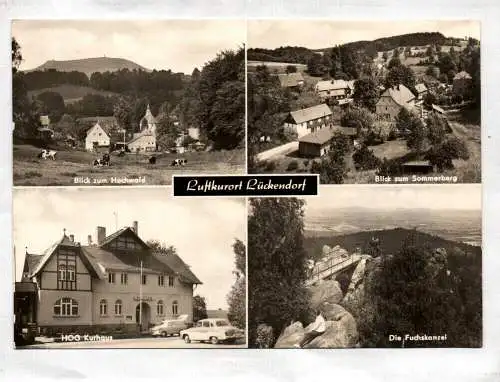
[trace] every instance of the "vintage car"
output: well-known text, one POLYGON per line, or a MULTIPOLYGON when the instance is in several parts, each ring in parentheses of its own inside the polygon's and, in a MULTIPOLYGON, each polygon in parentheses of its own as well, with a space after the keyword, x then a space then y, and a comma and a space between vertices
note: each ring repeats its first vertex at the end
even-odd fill
POLYGON ((159 324, 152 327, 150 331, 153 336, 159 336, 166 337, 175 335, 179 335, 181 331, 190 327, 189 323, 187 321, 187 315, 182 315, 175 319, 168 319, 163 321, 159 324))
POLYGON ((245 334, 243 330, 233 327, 227 320, 223 319, 214 318, 212 319, 202 319, 197 322, 194 327, 180 331, 180 337, 183 338, 186 343, 190 343, 192 341, 208 341, 213 344, 217 344, 221 342, 226 342, 230 343, 245 337, 245 334))

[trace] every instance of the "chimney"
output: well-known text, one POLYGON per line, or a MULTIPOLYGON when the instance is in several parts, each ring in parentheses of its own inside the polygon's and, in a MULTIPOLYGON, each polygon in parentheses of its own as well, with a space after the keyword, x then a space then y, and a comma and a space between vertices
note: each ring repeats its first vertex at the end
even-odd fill
POLYGON ((132 229, 136 235, 138 235, 138 221, 135 221, 134 220, 132 229))
POLYGON ((104 227, 98 226, 97 229, 97 244, 100 245, 101 245, 104 240, 106 236, 106 228, 104 227))
POLYGON ((74 242, 74 236, 72 233, 71 235, 69 235, 70 240, 73 244, 74 242))
POLYGON ((88 246, 92 246, 92 236, 90 235, 88 235, 88 246))

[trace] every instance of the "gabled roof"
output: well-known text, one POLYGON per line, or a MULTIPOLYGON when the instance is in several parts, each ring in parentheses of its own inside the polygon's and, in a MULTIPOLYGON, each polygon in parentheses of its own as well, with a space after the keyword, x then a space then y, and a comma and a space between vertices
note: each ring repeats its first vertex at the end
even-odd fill
POLYGON ((315 144, 319 144, 321 145, 326 143, 331 140, 334 136, 337 130, 332 128, 326 127, 306 135, 300 138, 299 137, 299 142, 310 143, 315 144))
POLYGON ((87 129, 86 133, 87 137, 93 130, 98 128, 102 130, 106 135, 109 139, 109 135, 108 132, 98 123, 100 122, 96 122, 93 126, 87 129))
POLYGON ((102 243, 100 245, 101 247, 106 245, 108 244, 123 234, 127 232, 132 234, 137 241, 146 249, 150 247, 136 234, 132 228, 128 227, 124 227, 110 235, 104 238, 102 243))
POLYGON ((184 263, 180 257, 176 254, 171 253, 167 255, 159 253, 154 253, 153 256, 174 271, 179 277, 183 282, 195 284, 203 284, 190 269, 188 265, 184 263))
POLYGON ((303 79, 302 73, 298 72, 295 73, 281 74, 278 75, 278 78, 282 87, 294 87, 299 86, 301 82, 304 82, 304 77, 303 79))
POLYGON ((324 104, 320 104, 308 108, 290 112, 290 114, 294 121, 298 124, 306 122, 326 116, 333 114, 328 105, 324 104))
POLYGON ((472 79, 472 77, 465 71, 461 71, 455 75, 453 79, 455 80, 460 79, 472 79))
POLYGON ((127 144, 130 144, 144 137, 154 137, 154 135, 152 133, 145 131, 141 133, 140 133, 131 139, 127 144))
POLYGON ((415 84, 415 88, 418 93, 419 93, 423 92, 427 90, 427 88, 424 83, 420 83, 416 85, 415 84))
POLYGON ((409 102, 415 98, 412 92, 404 85, 401 84, 399 85, 385 90, 381 97, 389 97, 393 99, 399 106, 407 107, 409 102))

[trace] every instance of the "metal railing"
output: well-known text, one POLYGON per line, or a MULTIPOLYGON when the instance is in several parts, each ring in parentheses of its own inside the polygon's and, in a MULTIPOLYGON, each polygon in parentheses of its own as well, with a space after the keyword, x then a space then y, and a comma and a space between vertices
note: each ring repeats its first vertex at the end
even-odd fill
POLYGON ((361 260, 361 255, 357 254, 352 254, 345 257, 339 255, 322 262, 315 265, 309 278, 306 282, 306 285, 310 285, 319 280, 327 278, 356 263, 361 260))

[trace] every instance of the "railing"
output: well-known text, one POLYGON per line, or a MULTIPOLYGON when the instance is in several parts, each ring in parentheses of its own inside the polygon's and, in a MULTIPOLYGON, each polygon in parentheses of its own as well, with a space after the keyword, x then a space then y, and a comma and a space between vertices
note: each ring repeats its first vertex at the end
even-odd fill
POLYGON ((319 280, 324 279, 360 261, 362 256, 357 254, 352 254, 347 257, 337 256, 333 257, 326 261, 324 261, 319 264, 315 265, 309 278, 306 282, 306 285, 310 285, 319 280))

